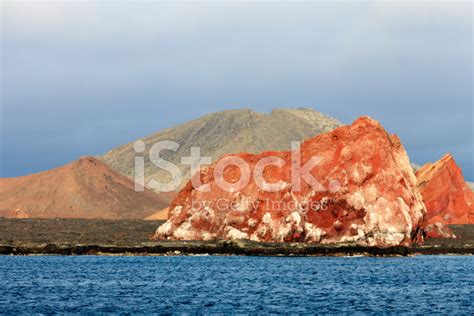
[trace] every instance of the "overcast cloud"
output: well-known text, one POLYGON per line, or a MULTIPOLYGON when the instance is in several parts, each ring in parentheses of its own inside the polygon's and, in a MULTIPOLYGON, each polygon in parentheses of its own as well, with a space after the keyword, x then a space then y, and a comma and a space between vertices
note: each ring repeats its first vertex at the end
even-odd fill
POLYGON ((362 115, 369 115, 381 121, 389 132, 399 134, 413 162, 421 163, 438 160, 445 152, 451 152, 462 167, 466 178, 474 180, 473 152, 472 53, 472 6, 471 2, 300 2, 270 2, 202 3, 81 1, 69 2, 22 1, 1 1, 1 176, 7 177, 23 175, 59 166, 84 155, 97 155, 119 145, 210 112, 233 108, 251 108, 257 111, 267 112, 276 107, 310 107, 348 123, 362 115))

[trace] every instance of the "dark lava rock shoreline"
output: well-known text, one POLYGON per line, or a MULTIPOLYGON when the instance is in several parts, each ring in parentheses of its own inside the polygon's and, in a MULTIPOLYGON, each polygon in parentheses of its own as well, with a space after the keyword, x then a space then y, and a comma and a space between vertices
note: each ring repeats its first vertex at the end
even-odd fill
POLYGON ((161 222, 155 221, 129 220, 90 220, 68 219, 10 219, 0 218, 0 255, 207 255, 240 255, 263 256, 352 256, 356 255, 377 256, 442 255, 446 254, 467 255, 474 255, 474 225, 450 225, 451 229, 462 238, 454 239, 428 239, 424 245, 416 245, 412 247, 391 247, 387 248, 369 247, 363 247, 353 244, 324 245, 318 244, 254 242, 247 240, 226 241, 222 240, 212 241, 178 241, 164 240, 150 242, 149 238, 161 222))
POLYGON ((220 240, 217 241, 167 241, 147 242, 129 246, 111 245, 76 244, 42 244, 0 245, 0 255, 40 255, 44 254, 55 255, 171 255, 239 255, 262 256, 352 256, 356 255, 377 256, 404 256, 422 254, 434 255, 439 254, 451 254, 474 255, 474 245, 458 246, 425 245, 410 247, 401 246, 384 248, 376 247, 365 247, 349 244, 328 245, 295 243, 264 243, 245 240, 224 241, 220 240))

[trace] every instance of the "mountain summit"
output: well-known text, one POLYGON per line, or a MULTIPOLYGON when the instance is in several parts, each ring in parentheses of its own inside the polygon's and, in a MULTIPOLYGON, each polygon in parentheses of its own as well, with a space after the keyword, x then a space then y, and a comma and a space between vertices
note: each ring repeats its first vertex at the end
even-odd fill
MULTIPOLYGON (((152 145, 160 141, 167 140, 176 142, 181 145, 176 152, 166 150, 161 153, 161 157, 177 165, 183 173, 183 179, 182 186, 190 177, 189 166, 181 164, 181 157, 189 156, 191 147, 200 147, 202 156, 211 156, 214 163, 221 155, 243 152, 252 153, 260 153, 266 151, 276 151, 289 150, 293 141, 300 141, 332 130, 342 125, 340 121, 307 108, 298 108, 294 109, 276 109, 268 114, 259 113, 248 109, 230 110, 208 114, 199 118, 171 128, 163 130, 149 136, 139 139, 145 143, 147 149, 141 154, 145 155, 145 177, 146 181, 152 178, 162 181, 170 181, 170 175, 167 171, 155 167, 148 158, 148 151, 152 145)), ((133 178, 134 174, 134 159, 138 154, 134 150, 134 141, 125 145, 115 148, 98 158, 115 170, 124 175, 133 178)))

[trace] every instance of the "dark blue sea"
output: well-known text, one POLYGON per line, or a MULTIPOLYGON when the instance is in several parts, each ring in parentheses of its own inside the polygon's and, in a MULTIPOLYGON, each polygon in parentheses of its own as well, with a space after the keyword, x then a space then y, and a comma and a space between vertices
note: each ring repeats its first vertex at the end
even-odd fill
POLYGON ((2 256, 0 260, 0 312, 13 313, 63 313, 67 312, 104 313, 274 313, 381 313, 453 313, 474 314, 474 257, 460 256, 420 256, 403 258, 335 257, 272 257, 206 256, 196 257, 178 256, 174 257, 38 256, 23 257, 15 256, 2 256))

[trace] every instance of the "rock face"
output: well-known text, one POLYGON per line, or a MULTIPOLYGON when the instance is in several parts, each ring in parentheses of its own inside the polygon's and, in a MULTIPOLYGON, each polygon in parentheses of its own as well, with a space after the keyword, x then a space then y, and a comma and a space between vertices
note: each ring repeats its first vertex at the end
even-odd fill
POLYGON ((426 239, 431 238, 456 238, 456 236, 447 225, 441 224, 443 223, 438 222, 431 224, 426 224, 426 222, 424 222, 422 226, 423 228, 424 234, 426 239))
POLYGON ((438 161, 434 163, 430 163, 426 164, 420 169, 416 173, 419 189, 424 201, 427 211, 427 215, 425 219, 425 225, 429 225, 438 223, 443 224, 474 224, 474 193, 468 186, 463 177, 462 172, 451 155, 447 154, 438 161))
POLYGON ((225 156, 196 176, 201 178, 203 185, 210 184, 210 192, 203 192, 194 188, 190 180, 170 206, 170 219, 157 229, 154 239, 202 240, 223 239, 248 239, 256 241, 298 241, 323 244, 349 242, 361 245, 380 246, 407 245, 419 236, 419 227, 426 211, 416 184, 416 180, 407 155, 396 135, 389 135, 378 122, 368 117, 362 117, 349 126, 344 126, 306 141, 302 144, 300 158, 295 152, 267 152, 257 155, 243 153, 235 155, 248 164, 252 174, 250 182, 239 190, 229 192, 219 186, 223 180, 237 185, 242 174, 236 165, 224 168, 223 177, 215 176, 219 163, 231 156, 225 156), (309 173, 318 182, 301 180, 301 187, 292 179, 291 165, 298 165, 299 158, 303 167, 314 156, 319 163, 309 173), (278 157, 285 165, 265 167, 261 176, 257 175, 258 162, 267 157, 278 157), (273 192, 269 192, 268 185, 277 183, 281 186, 273 192))
POLYGON ((21 177, 0 179, 0 216, 7 217, 23 218, 27 217, 34 218, 92 218, 115 219, 142 219, 169 205, 170 199, 149 190, 137 193, 134 189, 134 182, 112 170, 102 162, 92 157, 84 157, 79 160, 58 168, 39 173, 21 177))
MULTIPOLYGON (((145 144, 145 151, 141 154, 145 156, 145 179, 147 184, 151 179, 157 179, 164 182, 171 180, 170 174, 165 170, 158 168, 148 159, 150 148, 159 141, 169 140, 176 142, 180 145, 176 151, 166 150, 161 153, 161 157, 179 167, 184 176, 180 188, 191 178, 189 166, 181 164, 181 158, 190 155, 191 147, 200 147, 201 155, 211 157, 213 162, 223 155, 242 152, 255 153, 271 150, 289 150, 291 141, 300 141, 331 130, 342 125, 339 121, 310 109, 304 108, 295 109, 275 109, 270 114, 259 113, 248 109, 230 110, 209 114, 169 129, 163 130, 138 140, 145 144)), ((98 158, 104 162, 113 169, 130 178, 134 179, 134 159, 138 155, 134 149, 134 141, 111 150, 98 158)))

